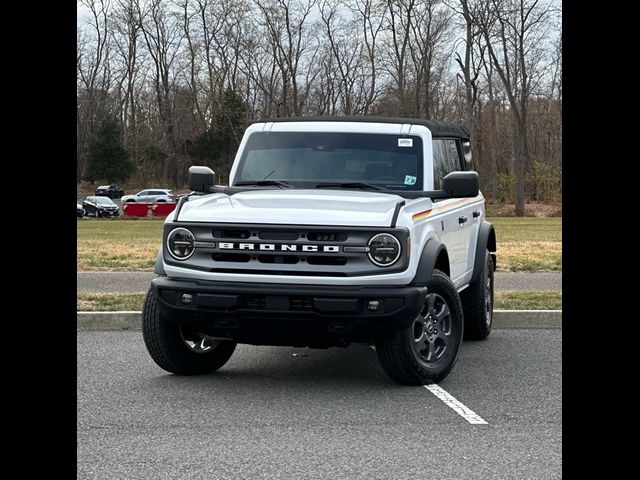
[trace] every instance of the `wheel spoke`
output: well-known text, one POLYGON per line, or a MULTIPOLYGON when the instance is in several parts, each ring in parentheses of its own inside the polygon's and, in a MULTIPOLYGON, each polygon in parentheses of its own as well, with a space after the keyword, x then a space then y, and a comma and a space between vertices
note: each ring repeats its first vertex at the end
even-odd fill
POLYGON ((433 314, 435 310, 435 294, 430 294, 427 296, 428 312, 429 314, 433 314))
POLYGON ((436 342, 436 338, 434 338, 430 345, 430 361, 434 361, 438 359, 439 359, 442 354, 442 352, 441 351, 439 356, 438 352, 438 348, 439 346, 436 342))
POLYGON ((412 326, 413 340, 417 348, 424 349, 418 345, 425 342, 426 336, 425 328, 426 324, 426 318, 419 314, 414 321, 412 326))
POLYGON ((445 303, 443 303, 442 306, 441 310, 434 315, 438 322, 438 323, 442 323, 449 315, 450 317, 450 311, 449 306, 445 303))
POLYGON ((202 351, 206 351, 213 347, 212 346, 206 337, 202 337, 199 347, 202 351))
POLYGON ((186 332, 180 327, 180 334, 185 345, 192 351, 196 353, 207 353, 214 349, 216 345, 216 341, 212 339, 205 335, 195 332, 187 330, 186 332))
POLYGON ((487 275, 487 281, 485 291, 485 321, 488 327, 490 327, 492 322, 493 296, 493 287, 491 275, 487 275))
POLYGON ((431 342, 426 342, 426 350, 424 354, 422 355, 424 359, 428 362, 432 361, 434 358, 434 351, 433 346, 431 342))

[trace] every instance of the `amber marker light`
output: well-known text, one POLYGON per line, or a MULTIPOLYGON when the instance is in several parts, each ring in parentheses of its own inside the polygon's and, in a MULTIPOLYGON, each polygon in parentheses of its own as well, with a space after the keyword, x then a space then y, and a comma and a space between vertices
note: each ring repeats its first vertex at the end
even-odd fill
POLYGON ((415 214, 412 216, 412 220, 415 221, 419 220, 426 217, 427 216, 432 212, 432 209, 430 209, 415 214))

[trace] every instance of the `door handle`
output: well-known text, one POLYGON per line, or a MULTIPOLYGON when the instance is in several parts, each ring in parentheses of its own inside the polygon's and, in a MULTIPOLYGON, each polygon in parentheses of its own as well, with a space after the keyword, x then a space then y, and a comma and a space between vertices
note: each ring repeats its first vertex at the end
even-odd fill
POLYGON ((468 218, 465 216, 460 216, 458 219, 460 225, 461 225, 468 221, 468 218))
POLYGON ((478 210, 477 210, 473 212, 473 218, 476 218, 480 216, 481 212, 478 210))

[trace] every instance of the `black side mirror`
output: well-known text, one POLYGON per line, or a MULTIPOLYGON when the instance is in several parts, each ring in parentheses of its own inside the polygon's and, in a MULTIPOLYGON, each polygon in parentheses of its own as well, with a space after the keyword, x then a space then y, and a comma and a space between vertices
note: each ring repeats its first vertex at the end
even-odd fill
POLYGON ((190 190, 196 191, 197 192, 210 193, 211 187, 215 186, 216 180, 216 176, 213 170, 205 166, 191 166, 188 171, 188 182, 190 190))
POLYGON ((451 172, 442 179, 442 190, 452 198, 461 198, 474 197, 479 194, 479 177, 477 172, 473 171, 457 171, 455 172, 451 172))

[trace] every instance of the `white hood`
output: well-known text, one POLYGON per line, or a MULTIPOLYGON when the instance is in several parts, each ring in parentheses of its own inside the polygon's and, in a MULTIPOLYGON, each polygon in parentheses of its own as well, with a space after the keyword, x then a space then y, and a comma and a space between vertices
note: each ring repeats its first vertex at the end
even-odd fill
POLYGON ((312 190, 296 189, 294 190, 260 190, 237 193, 231 196, 224 194, 214 194, 192 199, 184 203, 179 213, 178 221, 268 224, 361 226, 390 227, 397 203, 404 199, 397 195, 373 192, 334 190, 312 190))

